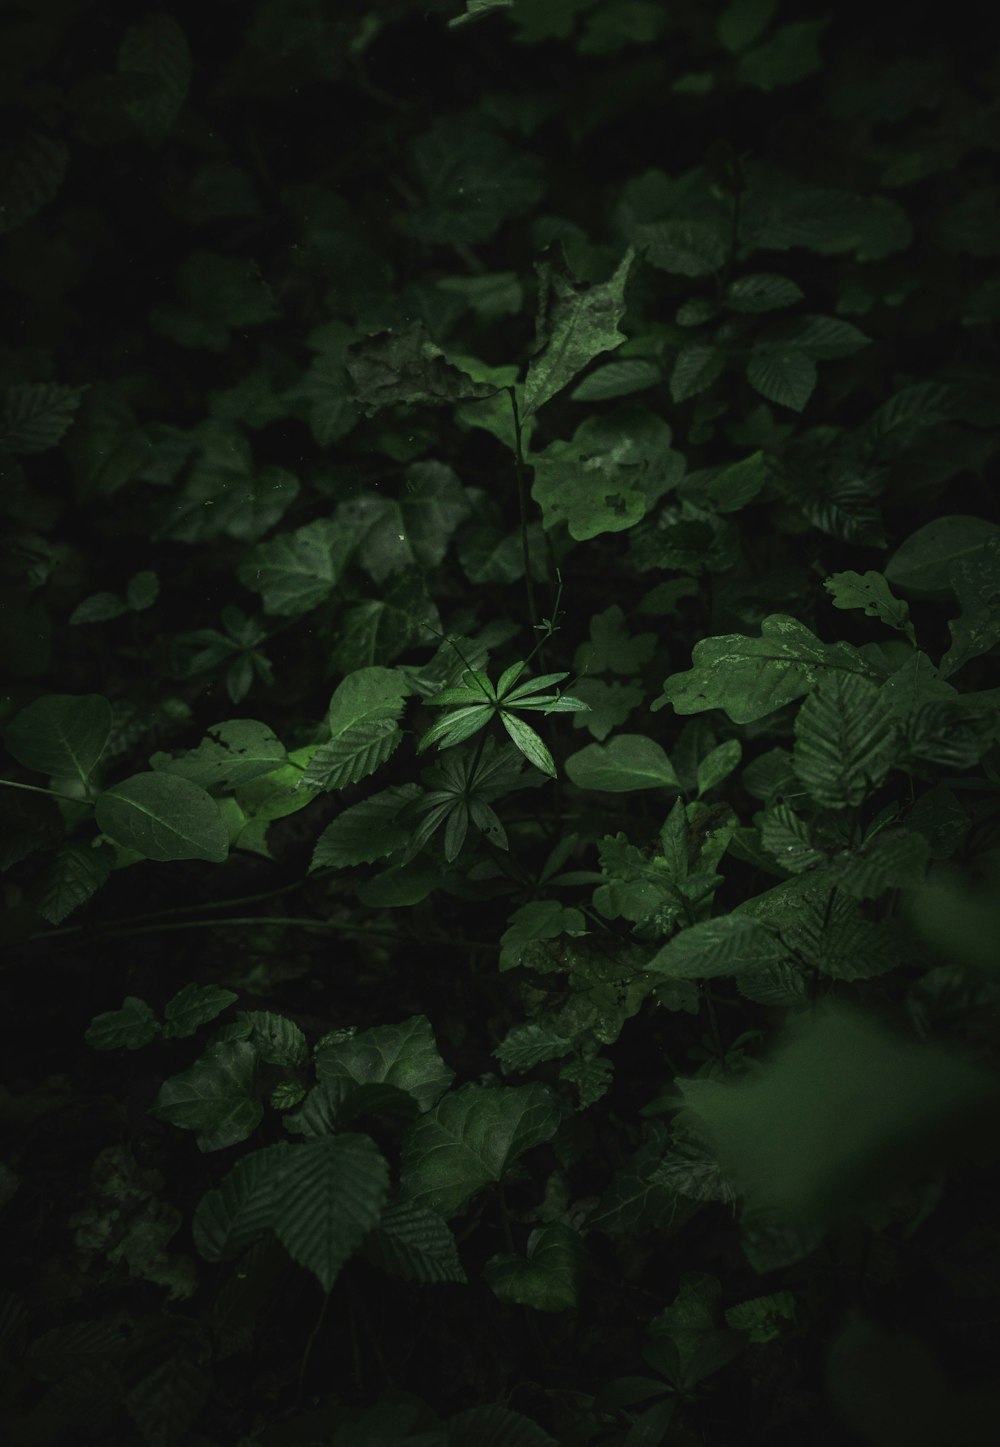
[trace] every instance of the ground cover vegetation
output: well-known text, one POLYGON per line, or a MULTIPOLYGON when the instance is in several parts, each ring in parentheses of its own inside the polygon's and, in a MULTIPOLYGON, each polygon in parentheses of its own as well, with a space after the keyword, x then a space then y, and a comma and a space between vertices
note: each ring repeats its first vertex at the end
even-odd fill
POLYGON ((0 286, 9 327, 0 351, 3 973, 0 1355, 4 1439, 21 1445, 495 1447, 987 1442, 996 1419, 1000 856, 1000 642, 998 60, 957 11, 896 33, 896 9, 762 0, 260 0, 206 4, 15 0, 0 17, 0 286))

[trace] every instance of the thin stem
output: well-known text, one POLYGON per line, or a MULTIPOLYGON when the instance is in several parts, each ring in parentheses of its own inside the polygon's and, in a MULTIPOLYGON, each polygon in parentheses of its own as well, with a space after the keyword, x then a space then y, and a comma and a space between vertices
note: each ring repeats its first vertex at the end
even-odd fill
POLYGON ((94 803, 92 799, 78 797, 61 793, 44 787, 30 785, 6 779, 0 779, 0 786, 22 790, 41 794, 75 803, 80 803, 93 807, 94 803))
POLYGON ((537 623, 533 581, 531 573, 528 536, 526 471, 522 447, 522 429, 515 387, 510 385, 507 389, 511 399, 515 439, 515 469, 517 477, 522 547, 529 618, 533 631, 537 623))
POLYGON ((498 949, 496 942, 408 935, 402 933, 309 918, 282 916, 273 917, 251 916, 206 919, 149 925, 121 930, 104 928, 98 924, 41 932, 30 936, 28 943, 86 932, 105 938, 127 937, 209 927, 285 925, 366 936, 394 941, 415 941, 436 946, 447 945, 466 948, 498 949))
POLYGON ((327 1291, 324 1295, 319 1314, 306 1342, 298 1376, 296 1395, 294 1405, 294 1410, 298 1409, 301 1403, 305 1375, 313 1345, 322 1326, 330 1298, 331 1291, 327 1291))

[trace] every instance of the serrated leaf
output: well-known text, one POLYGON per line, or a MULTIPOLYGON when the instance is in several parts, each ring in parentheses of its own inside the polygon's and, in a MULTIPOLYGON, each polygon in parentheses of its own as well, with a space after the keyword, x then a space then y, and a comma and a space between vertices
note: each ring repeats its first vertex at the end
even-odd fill
POLYGON ((761 843, 768 852, 774 855, 783 868, 791 873, 800 873, 824 862, 825 855, 811 845, 807 822, 793 812, 788 804, 782 802, 767 809, 757 821, 761 843))
POLYGON ((364 1134, 325 1136, 291 1147, 284 1163, 273 1229, 293 1259, 315 1275, 325 1293, 330 1291, 344 1263, 361 1244, 366 1234, 376 1225, 389 1192, 389 1165, 373 1140, 364 1134))
POLYGON ((420 786, 412 782, 382 790, 368 799, 344 809, 326 828, 316 841, 309 867, 310 874, 321 868, 349 867, 389 856, 406 846, 410 832, 409 826, 396 820, 406 804, 420 797, 420 786))
POLYGON ((664 945, 644 967, 647 972, 683 979, 706 979, 724 975, 738 975, 745 969, 759 968, 784 953, 773 932, 760 922, 745 915, 729 914, 696 923, 683 930, 664 945))
POLYGON ((88 846, 69 846, 60 850, 52 860, 41 882, 34 908, 52 925, 59 925, 99 890, 108 880, 112 868, 106 855, 111 851, 100 851, 88 846))
POLYGON ((113 716, 110 703, 102 695, 45 695, 18 711, 5 727, 4 740, 9 751, 23 766, 52 776, 77 777, 85 783, 103 754, 112 730, 113 716))
POLYGON ((160 1028, 152 1009, 146 1001, 134 996, 127 996, 119 1010, 96 1015, 87 1030, 84 1039, 93 1049, 106 1050, 122 1048, 133 1050, 140 1048, 155 1038, 160 1028))
POLYGON ((174 18, 165 12, 148 14, 128 27, 120 44, 118 54, 118 75, 136 83, 128 87, 126 107, 134 122, 150 141, 160 141, 168 134, 187 95, 192 75, 192 58, 185 34, 174 18))
POLYGON ((661 788, 681 790, 673 765, 660 744, 644 735, 619 733, 606 744, 590 744, 568 758, 565 765, 567 775, 577 787, 615 793, 661 788))
POLYGON ((887 724, 879 689, 872 681, 855 674, 837 673, 821 679, 796 715, 793 765, 797 776, 818 805, 835 809, 857 807, 868 793, 883 783, 896 756, 898 734, 893 723, 887 724))
POLYGON ((742 313, 758 314, 790 306, 805 296, 798 285, 789 278, 774 273, 752 273, 736 279, 729 283, 723 294, 724 303, 732 310, 742 313))
POLYGON ((327 720, 331 737, 316 750, 300 781, 300 786, 326 790, 342 789, 371 774, 389 758, 403 739, 397 721, 402 713, 411 686, 400 671, 379 666, 372 666, 352 671, 335 690, 328 709, 327 720))
POLYGON ((429 1111, 454 1079, 454 1073, 440 1057, 430 1023, 424 1015, 417 1015, 396 1025, 379 1025, 342 1041, 325 1037, 317 1042, 315 1049, 316 1074, 319 1081, 343 1077, 359 1083, 382 1082, 395 1086, 413 1096, 422 1112, 429 1111))
POLYGON ((855 899, 875 899, 890 888, 911 891, 919 889, 924 882, 931 851, 931 844, 920 832, 899 826, 889 826, 864 842, 858 851, 840 853, 830 863, 830 879, 855 899))
POLYGON ((99 828, 120 846, 136 850, 147 858, 163 862, 186 859, 199 859, 220 864, 227 858, 229 849, 228 833, 216 802, 204 789, 186 779, 164 773, 148 772, 134 775, 104 791, 97 799, 95 813, 99 828))
POLYGON ((384 1208, 377 1225, 366 1242, 367 1254, 389 1275, 423 1283, 446 1282, 466 1283, 468 1279, 460 1259, 454 1235, 447 1224, 437 1212, 406 1202, 398 1202, 384 1208))
POLYGON ((710 344, 694 343, 681 348, 676 357, 670 378, 670 391, 673 402, 679 403, 704 391, 722 374, 727 354, 720 348, 710 344))
POLYGON ((584 1246, 579 1232, 560 1222, 550 1222, 531 1232, 528 1239, 526 1257, 505 1253, 492 1257, 484 1266, 484 1278, 499 1299, 543 1311, 556 1312, 571 1310, 577 1305, 584 1246))
POLYGON ((7 388, 0 420, 0 445, 15 454, 32 455, 46 451, 57 445, 71 426, 86 390, 86 386, 72 386, 49 382, 17 383, 7 388))
POLYGON ((540 1063, 565 1056, 572 1050, 572 1041, 561 1036, 550 1027, 533 1020, 513 1027, 501 1043, 491 1054, 499 1060, 503 1073, 526 1073, 540 1063))
POLYGON ((989 652, 1000 639, 1000 534, 991 534, 982 550, 973 556, 956 560, 949 571, 949 582, 962 608, 961 616, 948 622, 952 640, 950 647, 942 657, 939 666, 942 677, 950 677, 972 659, 989 652))
POLYGON ((237 1020, 250 1026, 249 1041, 265 1062, 287 1069, 302 1070, 308 1061, 308 1046, 304 1033, 295 1022, 275 1012, 269 1011, 238 1011, 237 1020))
POLYGON ((191 1223, 192 1239, 202 1259, 212 1262, 232 1260, 240 1256, 273 1225, 281 1188, 284 1165, 292 1148, 288 1142, 280 1142, 249 1153, 230 1170, 217 1189, 208 1191, 200 1200, 191 1223))
POLYGON ((247 1041, 238 1039, 218 1042, 208 1047, 192 1067, 165 1080, 148 1112, 154 1117, 195 1133, 197 1145, 202 1152, 218 1150, 247 1139, 263 1117, 263 1105, 254 1093, 257 1079, 257 1052, 247 1041))
POLYGON ((556 274, 551 278, 557 296, 547 318, 544 336, 538 337, 543 349, 532 358, 524 384, 520 411, 522 420, 526 420, 573 379, 596 355, 618 347, 627 338, 617 328, 625 309, 624 290, 635 256, 633 248, 629 247, 609 281, 576 291, 568 281, 556 274))
POLYGON ((647 258, 652 265, 669 273, 691 277, 706 276, 721 269, 725 264, 728 253, 728 238, 720 225, 695 220, 673 219, 640 224, 636 230, 636 245, 646 253, 647 258))
POLYGON ((571 401, 582 402, 603 401, 634 394, 659 383, 662 378, 659 365, 637 356, 605 364, 591 373, 576 386, 570 395, 571 401))
POLYGON ((429 1207, 450 1218, 487 1184, 500 1181, 508 1167, 527 1150, 551 1138, 559 1124, 559 1109, 544 1086, 535 1083, 522 1087, 487 1087, 471 1084, 447 1095, 428 1113, 412 1126, 403 1140, 400 1173, 400 1189, 404 1199, 429 1207))
POLYGON ((746 368, 747 379, 757 392, 770 401, 778 403, 797 412, 802 412, 813 393, 817 382, 817 370, 815 360, 805 351, 789 346, 784 347, 770 344, 758 344, 752 353, 746 368))
POLYGON ((192 982, 184 986, 169 1000, 164 1008, 163 1035, 165 1039, 189 1037, 202 1025, 215 1018, 239 997, 237 993, 217 985, 198 986, 192 982))

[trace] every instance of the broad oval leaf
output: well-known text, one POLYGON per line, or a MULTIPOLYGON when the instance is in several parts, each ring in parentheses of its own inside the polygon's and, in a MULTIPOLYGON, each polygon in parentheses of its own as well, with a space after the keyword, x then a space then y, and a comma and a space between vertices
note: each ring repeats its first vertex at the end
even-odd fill
POLYGON ((111 705, 101 694, 71 695, 44 695, 19 711, 9 722, 4 732, 4 740, 9 751, 23 766, 51 776, 77 777, 86 782, 103 753, 112 729, 113 717, 111 705))
POLYGON ((550 1312, 570 1311, 577 1305, 583 1249, 583 1241, 578 1231, 560 1221, 553 1221, 531 1232, 528 1239, 526 1259, 510 1252, 495 1256, 485 1264, 484 1276, 496 1295, 502 1300, 550 1312))
POLYGON ((975 558, 987 548, 991 537, 1000 537, 1000 525, 985 519, 969 515, 950 515, 930 521, 913 533, 896 549, 883 570, 885 579, 893 586, 917 598, 939 600, 948 599, 952 591, 950 572, 955 564, 975 558))
POLYGON ((672 764, 661 746, 645 735, 621 734, 614 737, 606 744, 592 743, 566 759, 566 773, 575 785, 581 788, 611 792, 626 792, 665 787, 680 791, 680 785, 672 764))
POLYGON ((134 775, 104 791, 96 802, 96 818, 100 829, 119 845, 136 850, 147 858, 162 862, 187 859, 201 859, 209 862, 222 863, 228 856, 228 834, 216 801, 201 787, 184 778, 160 772, 148 772, 134 775))
POLYGON ((720 975, 737 975, 742 969, 758 968, 783 955, 784 951, 768 927, 747 915, 729 914, 697 923, 684 930, 667 942, 644 967, 649 972, 682 979, 713 978, 720 975))
POLYGON ((315 1049, 315 1067, 318 1081, 344 1077, 359 1084, 387 1083, 404 1090, 415 1099, 421 1111, 428 1112, 454 1080, 454 1073, 444 1062, 439 1054, 431 1026, 426 1016, 417 1015, 399 1024, 377 1026, 345 1039, 326 1037, 317 1042, 315 1049))
POLYGON ((897 731, 895 724, 887 720, 877 685, 862 676, 839 673, 824 678, 800 708, 795 721, 796 742, 792 761, 797 776, 815 802, 832 810, 858 806, 866 795, 883 783, 894 760, 897 731))
POLYGON ((435 1210, 447 1217, 455 1215, 470 1198, 490 1182, 500 1182, 508 1166, 530 1148, 550 1139, 559 1125, 559 1109, 546 1087, 536 1082, 523 1087, 489 1087, 471 1084, 444 1096, 437 1106, 409 1129, 402 1146, 400 1185, 402 1198, 435 1210))
POLYGON ((196 1131, 198 1148, 204 1152, 222 1149, 246 1139, 263 1118, 263 1106, 255 1094, 258 1052, 245 1040, 234 1039, 217 1042, 209 1047, 190 1068, 165 1080, 148 1112, 156 1118, 185 1129, 196 1131))

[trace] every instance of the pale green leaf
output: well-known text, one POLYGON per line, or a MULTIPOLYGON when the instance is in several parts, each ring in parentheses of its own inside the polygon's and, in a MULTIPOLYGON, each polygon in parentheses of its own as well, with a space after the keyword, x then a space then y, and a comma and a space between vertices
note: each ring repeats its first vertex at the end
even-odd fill
POLYGON ((661 788, 680 791, 680 785, 670 760, 660 744, 644 735, 622 734, 614 737, 606 744, 591 744, 566 759, 566 773, 577 787, 616 793, 661 788))

